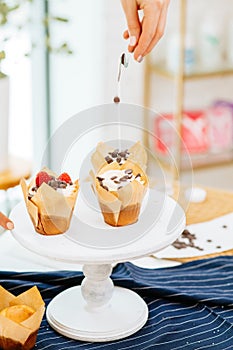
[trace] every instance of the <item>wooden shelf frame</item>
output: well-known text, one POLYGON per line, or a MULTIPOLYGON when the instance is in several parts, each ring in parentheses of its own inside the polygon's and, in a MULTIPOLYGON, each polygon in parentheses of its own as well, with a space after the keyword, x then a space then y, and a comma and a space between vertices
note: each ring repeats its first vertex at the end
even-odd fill
MULTIPOLYGON (((186 81, 203 79, 216 78, 220 77, 233 75, 233 67, 228 67, 230 68, 223 68, 213 71, 201 71, 196 70, 191 73, 184 73, 183 78, 186 81)), ((161 76, 172 80, 176 79, 177 74, 172 72, 167 69, 166 69, 165 65, 161 64, 153 64, 149 58, 147 63, 150 71, 161 76)))

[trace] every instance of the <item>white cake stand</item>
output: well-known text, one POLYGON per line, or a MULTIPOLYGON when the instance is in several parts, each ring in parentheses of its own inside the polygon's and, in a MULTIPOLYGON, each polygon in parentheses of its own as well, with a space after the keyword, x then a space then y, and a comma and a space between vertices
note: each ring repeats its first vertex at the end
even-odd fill
MULTIPOLYGON (((148 307, 139 295, 128 289, 114 286, 110 277, 112 270, 112 263, 128 261, 151 254, 166 247, 179 237, 185 226, 185 215, 182 209, 172 198, 164 196, 159 220, 143 235, 138 235, 138 239, 112 248, 98 248, 84 245, 74 241, 66 234, 54 236, 43 236, 35 232, 23 202, 19 203, 12 211, 11 218, 15 224, 15 228, 12 232, 16 240, 28 249, 40 255, 66 262, 76 263, 83 265, 83 272, 85 276, 81 285, 70 288, 57 295, 48 305, 46 314, 49 324, 59 333, 73 339, 95 342, 102 342, 120 339, 130 335, 141 329, 148 319, 148 307)), ((73 219, 69 231, 79 232, 79 228, 77 222, 73 219)), ((118 228, 114 228, 113 234, 117 233, 118 228)), ((134 224, 135 229, 137 233, 137 224, 134 224)))

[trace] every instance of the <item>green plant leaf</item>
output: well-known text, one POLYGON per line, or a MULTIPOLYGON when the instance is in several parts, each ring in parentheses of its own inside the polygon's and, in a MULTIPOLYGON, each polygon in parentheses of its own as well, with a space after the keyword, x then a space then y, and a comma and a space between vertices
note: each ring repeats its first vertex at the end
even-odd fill
POLYGON ((6 58, 6 56, 5 51, 0 51, 0 60, 2 60, 6 58))

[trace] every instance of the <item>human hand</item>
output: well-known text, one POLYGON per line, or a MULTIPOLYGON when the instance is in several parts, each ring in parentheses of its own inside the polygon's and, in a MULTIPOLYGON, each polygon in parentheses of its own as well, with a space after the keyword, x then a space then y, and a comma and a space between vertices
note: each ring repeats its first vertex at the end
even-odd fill
POLYGON ((168 8, 170 0, 121 0, 122 6, 126 17, 128 28, 124 33, 123 36, 125 39, 129 39, 129 44, 128 48, 129 52, 134 52, 134 57, 138 62, 142 61, 144 56, 148 54, 154 47, 163 35, 164 33, 168 8), (143 10, 144 14, 141 23, 140 21, 138 11, 143 10))
POLYGON ((0 226, 1 226, 6 229, 8 230, 12 230, 14 227, 14 226, 13 222, 2 213, 0 211, 0 226))

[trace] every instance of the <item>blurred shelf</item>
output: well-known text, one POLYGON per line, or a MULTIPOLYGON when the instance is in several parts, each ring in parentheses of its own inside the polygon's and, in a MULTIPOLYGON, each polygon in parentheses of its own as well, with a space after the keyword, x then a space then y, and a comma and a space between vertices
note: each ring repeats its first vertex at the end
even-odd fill
POLYGON ((7 190, 7 189, 15 186, 18 185, 22 177, 26 178, 26 179, 30 177, 31 171, 31 164, 30 162, 20 158, 12 156, 10 156, 9 159, 9 163, 8 167, 5 171, 1 172, 0 173, 0 190, 7 190))
MULTIPOLYGON (((220 152, 215 152, 217 153, 212 152, 190 155, 190 160, 186 157, 181 157, 181 170, 190 170, 194 168, 196 169, 199 168, 203 168, 213 166, 219 166, 233 162, 233 149, 229 149, 231 150, 227 150, 220 152)), ((155 151, 154 151, 159 160, 161 164, 167 168, 169 164, 169 162, 167 156, 155 151)))
MULTIPOLYGON (((199 79, 213 78, 227 76, 233 75, 233 67, 227 67, 227 65, 225 65, 225 66, 217 70, 212 70, 206 71, 208 70, 201 69, 194 71, 191 73, 184 73, 183 78, 185 81, 199 79)), ((157 64, 149 62, 148 65, 149 70, 154 73, 169 79, 175 79, 177 76, 177 74, 173 72, 168 70, 165 65, 166 64, 157 64)))
MULTIPOLYGON (((174 180, 177 180, 179 175, 179 170, 184 170, 189 168, 190 160, 183 158, 182 153, 181 136, 185 94, 185 83, 189 81, 214 78, 228 77, 233 76, 233 66, 227 62, 223 62, 222 66, 214 70, 208 70, 204 69, 199 66, 196 70, 189 73, 185 73, 185 38, 187 27, 187 13, 188 0, 179 0, 179 24, 180 46, 180 52, 177 73, 169 70, 164 61, 156 62, 153 61, 149 54, 145 61, 144 83, 145 87, 144 92, 144 106, 150 106, 153 92, 150 88, 152 85, 152 77, 156 74, 168 79, 173 80, 173 84, 175 85, 175 105, 173 110, 176 132, 176 137, 174 149, 174 155, 175 162, 171 165, 168 166, 169 162, 169 159, 155 151, 155 154, 161 162, 170 168, 173 167, 174 180)), ((232 162, 233 160, 233 150, 225 150, 227 151, 217 153, 212 152, 204 154, 195 155, 191 155, 192 168, 197 168, 214 166, 232 162)), ((149 140, 148 133, 144 133, 144 143, 148 148, 150 143, 149 140)), ((145 114, 144 121, 145 128, 148 128, 149 122, 147 113, 145 114)), ((155 90, 154 96, 156 96, 156 92, 155 90)))

